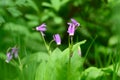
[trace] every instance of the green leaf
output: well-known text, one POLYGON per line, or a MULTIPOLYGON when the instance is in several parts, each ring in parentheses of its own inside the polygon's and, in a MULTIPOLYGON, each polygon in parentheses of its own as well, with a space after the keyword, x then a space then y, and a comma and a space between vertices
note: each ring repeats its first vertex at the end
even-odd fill
MULTIPOLYGON (((39 80, 66 80, 68 78, 68 70, 69 54, 69 48, 65 49, 62 53, 61 50, 58 48, 56 48, 51 54, 48 59, 47 62, 42 61, 39 66, 37 70, 38 70, 36 74, 36 78, 34 79, 39 80)), ((79 68, 81 68, 83 63, 82 62, 82 58, 79 56, 78 51, 78 47, 82 44, 86 42, 86 40, 85 40, 83 41, 82 41, 74 45, 73 48, 74 54, 71 60, 71 66, 70 71, 71 69, 71 74, 69 76, 71 79, 72 80, 77 80, 81 78, 79 77, 81 69, 79 68)))
POLYGON ((52 7, 50 6, 52 5, 46 2, 44 2, 43 1, 42 6, 48 7, 52 7))
POLYGON ((5 19, 1 16, 0 17, 0 24, 3 23, 5 23, 5 19))
POLYGON ((9 11, 7 12, 10 12, 13 17, 17 17, 22 15, 22 13, 15 7, 10 7, 6 9, 9 11))
MULTIPOLYGON (((28 35, 29 33, 28 29, 26 29, 28 28, 22 25, 16 24, 15 24, 11 22, 7 23, 4 25, 4 30, 6 30, 10 31, 10 30, 14 32, 16 32, 20 34, 28 35)), ((16 35, 17 35, 17 34, 16 33, 16 35)))
POLYGON ((118 40, 118 36, 114 36, 110 37, 110 38, 108 42, 109 45, 112 46, 117 44, 119 39, 118 40))
POLYGON ((38 67, 36 72, 35 79, 36 80, 46 80, 44 78, 48 76, 45 75, 46 69, 47 66, 45 61, 43 61, 38 67))
POLYGON ((103 71, 102 70, 95 67, 89 67, 89 68, 85 70, 82 74, 81 80, 96 80, 100 77, 103 76, 103 71))
POLYGON ((48 54, 43 52, 39 52, 37 53, 33 53, 35 54, 28 55, 22 59, 22 63, 23 65, 26 64, 26 65, 32 62, 39 63, 42 61, 47 61, 48 59, 48 54))
POLYGON ((26 14, 25 17, 30 20, 39 20, 39 17, 35 15, 30 14, 26 14))
POLYGON ((27 0, 29 5, 30 6, 38 13, 40 13, 39 9, 35 2, 32 0, 27 0))
POLYGON ((6 59, 6 55, 4 53, 0 53, 0 59, 6 60, 4 59, 6 59))
POLYGON ((51 0, 51 3, 52 7, 55 11, 59 11, 59 10, 61 6, 61 1, 59 0, 51 0))

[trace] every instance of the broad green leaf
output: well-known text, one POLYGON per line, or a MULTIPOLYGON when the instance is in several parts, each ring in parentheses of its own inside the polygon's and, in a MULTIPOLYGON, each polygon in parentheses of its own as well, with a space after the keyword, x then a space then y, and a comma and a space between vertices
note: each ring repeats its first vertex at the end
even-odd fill
POLYGON ((70 78, 72 80, 80 80, 80 76, 82 72, 83 66, 83 61, 84 63, 83 59, 79 53, 81 50, 79 52, 80 47, 79 49, 79 45, 78 48, 75 49, 72 57, 71 58, 71 69, 70 67, 71 72, 70 75, 71 73, 70 78))
POLYGON ((76 43, 73 47, 73 56, 71 57, 70 72, 70 74, 68 69, 69 57, 69 48, 65 49, 62 53, 62 54, 59 55, 57 64, 56 69, 56 75, 58 80, 65 80, 69 78, 72 80, 77 80, 81 77, 79 77, 81 69, 80 71, 80 69, 82 66, 82 61, 83 63, 81 56, 79 56, 78 52, 78 48, 80 45, 85 43, 87 41, 85 40, 83 41, 82 41, 78 43, 76 43))
POLYGON ((46 68, 47 66, 45 61, 42 61, 38 67, 36 72, 35 79, 36 80, 45 80, 45 77, 48 77, 44 74, 46 73, 46 68))
POLYGON ((36 74, 36 78, 34 79, 39 80, 39 79, 42 80, 66 80, 69 76, 72 80, 76 80, 80 79, 79 74, 80 76, 80 69, 82 65, 82 60, 78 53, 78 48, 81 44, 85 43, 86 40, 82 41, 74 45, 73 48, 74 54, 72 58, 71 59, 71 69, 70 67, 71 71, 71 74, 68 74, 68 64, 69 60, 68 62, 69 58, 69 48, 68 48, 62 52, 61 51, 59 48, 56 48, 47 59, 46 63, 45 60, 41 62, 37 70, 38 70, 36 74))
POLYGON ((81 80, 96 80, 100 77, 104 75, 104 72, 102 70, 95 67, 89 67, 89 68, 85 70, 82 74, 81 80))
POLYGON ((39 52, 37 53, 36 53, 28 55, 22 59, 22 63, 23 65, 26 64, 26 65, 32 62, 39 63, 43 61, 47 61, 48 59, 48 54, 43 52, 39 52))

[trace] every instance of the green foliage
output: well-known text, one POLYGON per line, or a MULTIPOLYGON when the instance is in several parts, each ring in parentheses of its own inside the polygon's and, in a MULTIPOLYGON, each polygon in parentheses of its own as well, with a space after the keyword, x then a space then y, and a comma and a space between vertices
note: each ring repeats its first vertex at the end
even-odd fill
POLYGON ((120 48, 119 43, 120 37, 120 18, 119 20, 120 12, 120 0, 0 0, 0 80, 44 80, 42 79, 49 80, 112 80, 119 80, 120 76, 120 68, 118 67, 120 61, 119 56, 120 48), (62 40, 62 45, 58 48, 55 47, 57 46, 53 43, 51 47, 53 51, 51 55, 48 55, 39 32, 35 32, 35 27, 43 23, 47 23, 47 30, 45 33, 45 38, 48 44, 52 39, 52 35, 56 33, 60 33, 62 40), (68 67, 69 57, 69 49, 67 48, 68 44, 67 29, 68 27, 67 22, 69 22, 70 18, 75 18, 81 25, 75 33, 74 40, 75 44, 73 48, 74 53, 71 59, 70 72, 68 67), (19 61, 17 59, 13 60, 8 64, 5 62, 6 56, 6 50, 10 47, 15 45, 19 46, 19 54, 21 61, 22 65, 19 65, 19 61), (88 40, 85 45, 79 46, 83 43, 77 43, 84 39, 88 40), (82 58, 78 53, 78 49, 82 50, 82 58), (91 46, 91 43, 94 39, 96 35, 97 37, 91 46), (88 53, 85 58, 86 52, 88 53), (90 45, 90 50, 89 48, 90 45))
POLYGON ((68 80, 66 79, 75 80, 79 80, 80 78, 80 73, 82 70, 83 61, 81 56, 78 55, 78 49, 79 45, 83 44, 84 42, 85 44, 85 41, 81 41, 83 42, 78 43, 73 46, 73 52, 74 50, 73 55, 71 58, 70 69, 70 74, 68 69, 69 67, 68 68, 69 58, 69 48, 65 49, 63 52, 58 48, 55 49, 50 56, 48 60, 49 61, 42 61, 37 70, 35 80, 49 80, 47 79, 52 80, 68 80))

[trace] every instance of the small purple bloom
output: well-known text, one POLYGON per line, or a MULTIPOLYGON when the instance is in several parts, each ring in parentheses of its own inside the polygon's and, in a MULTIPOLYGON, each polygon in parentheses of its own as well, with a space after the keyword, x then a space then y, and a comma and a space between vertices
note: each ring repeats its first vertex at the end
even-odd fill
POLYGON ((16 59, 18 56, 18 48, 14 47, 11 49, 11 52, 14 56, 16 59))
POLYGON ((68 26, 68 31, 67 31, 71 37, 72 35, 73 37, 75 30, 75 25, 71 23, 68 23, 69 27, 68 26))
POLYGON ((53 36, 54 41, 58 44, 56 45, 59 45, 61 44, 61 39, 59 34, 56 34, 54 35, 53 36))
POLYGON ((46 24, 44 23, 39 26, 35 28, 37 29, 35 30, 42 32, 46 31, 46 24))
POLYGON ((40 25, 41 26, 36 27, 36 30, 41 32, 42 36, 44 36, 44 33, 43 32, 47 30, 46 28, 46 24, 44 23, 40 25))
POLYGON ((75 19, 71 19, 71 23, 68 23, 69 27, 68 26, 68 31, 67 31, 71 37, 72 35, 73 37, 75 30, 76 30, 79 25, 80 27, 80 25, 75 19))
POLYGON ((7 57, 6 62, 9 63, 13 56, 12 55, 9 51, 7 54, 7 57))

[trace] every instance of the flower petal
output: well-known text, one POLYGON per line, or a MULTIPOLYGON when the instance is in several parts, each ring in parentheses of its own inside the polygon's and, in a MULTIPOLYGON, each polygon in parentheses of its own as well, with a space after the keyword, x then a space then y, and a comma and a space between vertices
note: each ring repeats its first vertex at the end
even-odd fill
POLYGON ((77 27, 80 26, 80 22, 79 24, 75 19, 71 18, 72 23, 77 27))
POLYGON ((46 24, 44 23, 39 26, 37 27, 36 28, 37 31, 43 31, 41 32, 46 31, 46 24))
POLYGON ((68 26, 68 31, 67 31, 71 37, 72 35, 73 37, 75 30, 75 25, 71 23, 68 23, 69 27, 68 26))
POLYGON ((13 56, 12 55, 9 51, 7 54, 7 57, 6 62, 9 63, 13 56))
POLYGON ((62 44, 61 43, 61 39, 59 34, 54 34, 56 35, 53 35, 54 40, 57 44, 58 45, 62 44))

